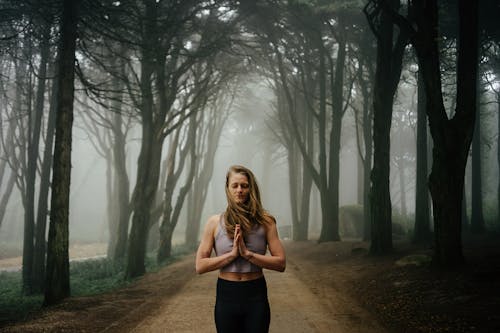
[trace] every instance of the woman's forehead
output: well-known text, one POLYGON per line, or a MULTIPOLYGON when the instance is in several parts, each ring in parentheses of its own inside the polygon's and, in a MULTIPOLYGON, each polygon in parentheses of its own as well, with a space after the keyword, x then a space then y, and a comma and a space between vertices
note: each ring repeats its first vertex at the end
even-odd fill
POLYGON ((244 181, 248 182, 248 178, 245 174, 241 173, 237 173, 233 172, 229 175, 229 181, 230 183, 235 182, 240 182, 244 181))

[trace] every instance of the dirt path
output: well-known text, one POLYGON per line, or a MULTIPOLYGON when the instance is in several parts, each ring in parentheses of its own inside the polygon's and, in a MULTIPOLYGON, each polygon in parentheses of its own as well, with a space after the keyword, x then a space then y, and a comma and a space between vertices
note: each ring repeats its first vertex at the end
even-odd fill
MULTIPOLYGON (((268 286, 272 317, 271 322, 270 332, 308 332, 333 332, 340 333, 345 332, 356 333, 385 332, 370 316, 362 310, 349 299, 330 290, 328 295, 317 295, 303 282, 296 276, 301 273, 299 268, 294 262, 289 260, 287 272, 283 273, 265 271, 268 286), (318 296, 324 297, 323 303, 318 296)), ((196 276, 189 280, 179 292, 164 302, 154 316, 147 318, 131 331, 135 333, 146 332, 176 332, 180 333, 197 332, 215 332, 213 317, 213 310, 215 302, 215 282, 217 278, 217 273, 214 272, 200 276, 196 276)))
MULTIPOLYGON (((287 257, 287 268, 285 273, 265 271, 271 306, 271 333, 319 332, 352 333, 415 332, 425 333, 438 332, 500 332, 499 302, 500 242, 497 236, 470 241, 464 251, 469 263, 463 270, 450 272, 432 269, 429 265, 397 265, 400 259, 411 254, 428 254, 430 250, 402 244, 393 254, 381 257, 367 255, 368 244, 356 241, 317 243, 313 241, 303 242, 285 242, 287 257)), ((9 332, 37 333, 44 332, 101 332, 112 333, 135 332, 215 332, 213 313, 215 298, 216 272, 199 276, 194 273, 194 254, 189 254, 157 272, 151 272, 122 288, 93 296, 69 298, 59 305, 43 309, 31 315, 27 320, 0 327, 0 333, 9 332)))
MULTIPOLYGON (((213 316, 217 271, 198 276, 194 271, 194 255, 188 255, 156 273, 150 273, 127 287, 98 296, 71 298, 60 305, 43 310, 28 321, 17 323, 8 327, 0 328, 0 332, 104 332, 108 333, 123 332, 172 332, 176 333, 199 332, 216 332, 213 316)), ((341 263, 329 264, 327 269, 314 265, 309 258, 298 254, 304 252, 304 247, 287 244, 287 270, 283 273, 265 271, 271 310, 271 323, 270 332, 275 333, 327 332, 346 333, 381 333, 385 332, 376 319, 349 297, 346 289, 357 269, 341 263)), ((321 259, 325 253, 320 251, 313 256, 321 259)), ((304 243, 307 249, 312 246, 304 243)))

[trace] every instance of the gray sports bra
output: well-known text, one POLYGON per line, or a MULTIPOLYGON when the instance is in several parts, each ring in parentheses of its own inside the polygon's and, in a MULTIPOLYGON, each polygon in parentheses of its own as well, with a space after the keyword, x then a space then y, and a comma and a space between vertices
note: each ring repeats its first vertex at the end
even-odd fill
MULTIPOLYGON (((252 252, 264 255, 267 249, 267 240, 264 226, 260 225, 254 225, 251 232, 244 236, 244 240, 247 248, 252 252)), ((224 214, 221 214, 218 231, 215 237, 215 244, 214 244, 216 255, 219 256, 231 251, 233 247, 233 240, 228 236, 224 221, 224 214)), ((262 268, 249 262, 249 261, 240 256, 219 270, 222 272, 237 272, 241 273, 254 272, 258 272, 262 271, 262 268)))

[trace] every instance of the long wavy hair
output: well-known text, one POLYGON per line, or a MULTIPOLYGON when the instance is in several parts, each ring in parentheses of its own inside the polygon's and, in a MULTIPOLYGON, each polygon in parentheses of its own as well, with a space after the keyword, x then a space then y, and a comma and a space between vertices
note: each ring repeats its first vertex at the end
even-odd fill
POLYGON ((245 235, 250 231, 255 224, 265 225, 271 220, 275 221, 262 207, 259 188, 254 175, 248 168, 238 165, 232 165, 229 169, 226 175, 226 184, 225 189, 228 205, 224 214, 224 219, 227 233, 231 239, 234 235, 235 225, 240 224, 241 229, 245 235), (229 190, 229 177, 235 173, 244 175, 247 177, 249 184, 249 195, 247 200, 244 204, 239 204, 235 202, 229 190))

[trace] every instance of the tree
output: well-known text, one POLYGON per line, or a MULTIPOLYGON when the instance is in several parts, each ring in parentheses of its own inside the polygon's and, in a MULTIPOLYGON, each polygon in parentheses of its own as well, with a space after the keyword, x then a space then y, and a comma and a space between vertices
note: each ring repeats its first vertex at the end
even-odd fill
POLYGON ((484 231, 483 203, 482 168, 482 143, 483 141, 481 133, 482 133, 481 126, 481 110, 480 105, 481 87, 480 80, 478 80, 478 87, 475 88, 478 95, 477 102, 477 107, 474 132, 471 146, 472 154, 471 168, 472 168, 471 212, 470 227, 470 231, 478 233, 484 231))
POLYGON ((365 13, 372 29, 377 39, 377 54, 375 78, 373 93, 373 110, 374 114, 373 137, 374 152, 371 179, 372 184, 370 192, 371 218, 371 241, 370 252, 376 254, 383 254, 392 251, 392 208, 389 188, 390 166, 390 129, 391 125, 394 95, 397 89, 401 72, 403 55, 408 39, 406 32, 401 30, 394 38, 394 23, 391 16, 392 12, 398 12, 400 8, 400 0, 391 0, 389 1, 370 1, 365 8, 365 13))
MULTIPOLYGON (((26 183, 26 192, 25 223, 25 246, 23 250, 23 268, 25 265, 30 267, 29 274, 31 274, 29 285, 24 286, 26 290, 41 292, 43 284, 43 276, 38 276, 35 274, 40 273, 40 267, 44 261, 40 262, 40 257, 37 258, 37 270, 35 271, 35 226, 35 188, 36 176, 39 154, 40 133, 42 132, 42 120, 44 112, 44 106, 48 66, 50 59, 50 54, 51 22, 40 21, 42 28, 40 39, 40 62, 38 70, 38 81, 36 90, 35 105, 32 117, 30 114, 30 126, 28 130, 28 141, 26 183)), ((45 255, 43 250, 43 256, 45 255)))
POLYGON ((70 295, 69 272, 69 256, 68 251, 69 233, 68 229, 69 219, 69 201, 71 170, 71 151, 73 112, 74 90, 75 54, 77 33, 79 0, 64 0, 60 29, 60 40, 58 66, 58 79, 56 127, 54 154, 50 221, 47 256, 46 278, 44 304, 49 305, 57 303, 70 295))
POLYGON ((343 10, 333 11, 326 5, 319 9, 313 8, 311 4, 294 2, 284 8, 254 8, 257 15, 256 31, 262 36, 261 44, 270 46, 268 53, 271 63, 276 69, 277 73, 276 77, 284 92, 283 96, 288 108, 293 137, 309 172, 320 193, 322 216, 322 225, 319 242, 340 240, 338 215, 339 201, 339 160, 342 117, 345 113, 348 98, 344 99, 344 87, 347 56, 347 37, 345 23, 349 21, 349 17, 343 10), (300 91, 307 95, 308 103, 307 111, 315 121, 315 139, 317 146, 313 151, 309 151, 306 137, 299 119, 303 119, 298 114, 301 110, 295 103, 294 76, 300 77, 300 91), (313 90, 306 86, 312 77, 318 84, 313 90), (281 12, 290 11, 289 16, 282 17, 281 12))
MULTIPOLYGON (((111 29, 115 22, 105 22, 94 29, 89 29, 81 50, 90 62, 78 72, 81 81, 91 101, 85 104, 86 109, 92 110, 94 115, 88 124, 87 128, 94 132, 100 127, 104 127, 106 131, 105 137, 94 145, 101 156, 105 156, 108 174, 106 188, 109 237, 107 253, 108 257, 116 260, 125 258, 126 254, 130 215, 131 215, 130 183, 126 163, 126 153, 127 135, 135 119, 131 81, 131 75, 136 73, 129 68, 134 68, 133 55, 133 48, 124 41, 119 40, 108 31, 102 33, 102 29, 111 29)), ((114 17, 114 13, 106 8, 98 8, 94 10, 106 12, 105 17, 114 17)), ((94 16, 88 15, 84 20, 92 20, 94 16)), ((113 32, 120 33, 121 29, 113 32)))
POLYGON ((412 32, 412 42, 416 50, 420 70, 423 76, 427 100, 427 113, 430 129, 434 144, 432 169, 429 179, 429 186, 433 202, 435 240, 434 261, 442 267, 456 267, 464 262, 461 244, 461 226, 462 202, 465 168, 473 134, 476 115, 476 96, 478 61, 478 1, 459 0, 459 27, 457 77, 457 94, 456 113, 449 119, 443 103, 439 54, 438 49, 438 6, 436 2, 411 1, 411 5, 416 29, 408 25, 404 28, 412 32))
MULTIPOLYGON (((277 98, 276 107, 276 116, 272 119, 273 123, 269 126, 275 136, 281 144, 287 151, 288 173, 290 191, 289 192, 292 214, 292 238, 295 240, 308 240, 310 198, 313 182, 312 177, 295 139, 293 125, 290 119, 286 94, 278 78, 278 74, 274 73, 275 94, 277 98)), ((314 131, 312 115, 307 109, 307 105, 305 93, 296 88, 301 82, 296 82, 292 83, 295 97, 294 106, 301 123, 303 124, 302 129, 308 152, 314 152, 314 131)), ((309 80, 308 86, 312 91, 316 85, 309 80)))
POLYGON ((359 62, 358 71, 356 78, 362 98, 362 106, 350 105, 354 112, 356 133, 356 140, 359 159, 362 163, 362 177, 358 177, 358 182, 362 184, 363 224, 363 240, 368 241, 371 239, 371 223, 370 200, 369 194, 370 192, 370 174, 372 166, 373 145, 372 138, 373 104, 372 82, 374 82, 375 72, 373 66, 374 57, 373 56, 375 52, 372 40, 366 31, 366 29, 362 29, 357 36, 354 43, 357 52, 354 52, 359 62), (359 127, 362 131, 361 136, 359 133, 359 127))
POLYGON ((192 183, 192 188, 197 190, 189 190, 187 201, 187 222, 185 238, 185 243, 191 248, 196 248, 198 240, 202 212, 208 192, 208 188, 213 172, 216 152, 223 127, 228 116, 236 93, 232 92, 226 94, 219 92, 210 104, 208 112, 203 112, 206 119, 201 121, 202 126, 201 130, 202 134, 197 135, 196 149, 198 150, 196 156, 202 156, 199 163, 196 163, 196 173, 192 183))
POLYGON ((53 149, 57 103, 58 80, 54 79, 52 83, 49 113, 48 115, 45 142, 45 146, 41 165, 39 195, 37 210, 35 237, 34 255, 33 264, 33 279, 32 277, 33 288, 35 292, 42 292, 44 289, 45 278, 46 248, 47 214, 48 216, 48 204, 50 185, 50 180, 52 165, 53 149))
POLYGON ((431 239, 429 195, 427 183, 428 173, 427 144, 427 129, 426 102, 425 91, 422 74, 418 72, 417 77, 417 93, 418 97, 417 106, 417 155, 416 178, 416 192, 415 215, 415 222, 413 238, 413 242, 418 243, 429 243, 431 239))
MULTIPOLYGON (((144 262, 147 238, 151 220, 152 205, 156 195, 160 171, 162 145, 166 137, 172 133, 196 111, 195 107, 189 112, 177 109, 175 103, 192 84, 189 73, 202 59, 212 57, 226 47, 234 25, 233 21, 226 22, 218 17, 224 13, 209 10, 217 4, 200 3, 196 1, 185 2, 176 6, 166 8, 164 3, 152 3, 145 0, 143 17, 147 23, 142 31, 140 47, 141 59, 141 70, 139 82, 140 98, 137 108, 140 112, 142 128, 141 149, 138 166, 136 186, 132 198, 132 223, 129 240, 126 277, 130 278, 142 275, 145 271, 144 262), (209 17, 217 13, 215 23, 209 17), (208 9, 208 15, 201 14, 208 9), (184 43, 189 43, 190 47, 186 48, 184 43), (163 12, 165 16, 159 15, 163 12)), ((194 97, 191 102, 195 104, 200 101, 194 97)))
MULTIPOLYGON (((0 186, 4 185, 3 184, 4 178, 7 174, 6 170, 8 163, 9 157, 5 155, 13 155, 14 151, 13 133, 16 123, 10 120, 6 135, 3 132, 3 126, 0 126, 0 130, 2 135, 2 150, 4 153, 1 158, 0 163, 0 186)), ((0 227, 1 227, 5 214, 7 206, 16 182, 16 174, 11 171, 8 175, 7 183, 6 183, 4 191, 0 200, 0 227)))

